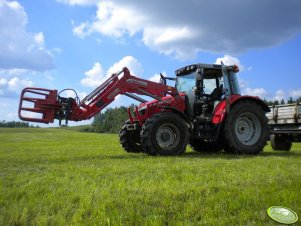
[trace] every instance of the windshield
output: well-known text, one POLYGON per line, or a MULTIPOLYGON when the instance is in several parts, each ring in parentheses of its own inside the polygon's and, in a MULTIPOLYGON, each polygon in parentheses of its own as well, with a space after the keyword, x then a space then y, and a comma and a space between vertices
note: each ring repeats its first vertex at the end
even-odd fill
POLYGON ((181 76, 177 77, 176 84, 176 88, 179 92, 183 92, 187 93, 191 92, 193 87, 195 87, 196 83, 195 78, 195 72, 192 73, 184 76, 181 76))

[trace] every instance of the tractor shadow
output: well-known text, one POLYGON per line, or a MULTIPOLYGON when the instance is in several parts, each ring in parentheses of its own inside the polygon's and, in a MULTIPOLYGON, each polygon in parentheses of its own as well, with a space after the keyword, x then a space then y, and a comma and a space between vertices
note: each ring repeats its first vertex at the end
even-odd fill
POLYGON ((233 154, 223 152, 213 153, 209 153, 191 152, 187 152, 182 155, 177 157, 182 158, 192 158, 209 159, 234 159, 249 158, 253 158, 257 156, 253 155, 249 155, 233 154))
POLYGON ((301 152, 293 151, 288 151, 290 152, 284 151, 265 151, 267 152, 262 152, 256 155, 238 154, 234 154, 222 152, 214 153, 205 153, 191 152, 187 152, 180 156, 177 157, 184 158, 206 158, 210 159, 214 158, 231 159, 251 158, 270 157, 298 157, 296 158, 301 157, 301 152))
POLYGON ((271 152, 263 152, 259 154, 259 156, 266 157, 274 156, 275 157, 301 157, 301 152, 295 151, 275 151, 271 152))
POLYGON ((236 154, 232 154, 223 152, 213 153, 204 153, 196 152, 188 151, 190 152, 185 152, 184 154, 177 156, 150 156, 144 153, 140 153, 136 154, 132 153, 123 154, 111 155, 106 155, 106 158, 113 159, 135 159, 139 160, 139 159, 143 160, 151 158, 174 158, 189 159, 193 158, 206 159, 246 159, 266 157, 295 157, 300 158, 301 156, 301 152, 293 151, 288 152, 284 151, 271 152, 271 151, 262 152, 257 155, 236 154))
POLYGON ((223 152, 213 153, 202 153, 189 151, 177 156, 151 156, 144 153, 138 153, 106 154, 102 154, 86 156, 76 156, 71 157, 71 156, 61 158, 43 159, 38 160, 40 161, 35 161, 35 163, 50 163, 60 164, 70 162, 94 162, 110 160, 127 160, 134 159, 139 161, 141 160, 143 161, 149 159, 166 159, 170 158, 181 159, 221 159, 234 160, 243 159, 262 158, 271 157, 294 158, 301 158, 301 152, 297 151, 292 151, 288 152, 284 151, 271 151, 261 152, 260 154, 256 155, 231 154, 223 152))

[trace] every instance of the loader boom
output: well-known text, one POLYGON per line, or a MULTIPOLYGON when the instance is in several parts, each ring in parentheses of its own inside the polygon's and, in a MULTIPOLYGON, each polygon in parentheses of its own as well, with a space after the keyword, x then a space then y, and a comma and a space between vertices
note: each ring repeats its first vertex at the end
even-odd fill
POLYGON ((131 75, 130 71, 125 67, 120 72, 113 74, 107 80, 79 102, 78 102, 73 98, 60 97, 57 90, 53 90, 38 88, 26 88, 22 91, 20 99, 19 109, 18 111, 20 119, 27 121, 46 123, 52 123, 54 119, 65 120, 67 124, 68 120, 74 121, 79 121, 89 119, 94 116, 115 100, 116 96, 122 94, 132 98, 141 102, 147 102, 145 100, 135 94, 148 96, 160 101, 165 101, 161 98, 167 95, 174 96, 178 95, 177 89, 173 87, 139 78, 135 76, 131 75))

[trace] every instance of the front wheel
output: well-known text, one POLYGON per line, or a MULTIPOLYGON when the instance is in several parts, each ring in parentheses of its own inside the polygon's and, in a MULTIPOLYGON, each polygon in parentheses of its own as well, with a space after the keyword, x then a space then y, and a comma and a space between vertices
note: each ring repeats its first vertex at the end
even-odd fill
POLYGON ((179 155, 185 152, 188 141, 189 134, 188 133, 188 128, 184 120, 176 114, 171 112, 164 112, 153 115, 151 118, 147 119, 143 126, 141 133, 141 144, 145 152, 150 155, 179 155))
POLYGON ((141 147, 140 140, 140 130, 127 130, 127 125, 131 123, 130 122, 128 119, 124 124, 122 128, 119 133, 120 143, 123 148, 126 152, 132 153, 136 153, 143 152, 142 145, 141 147))
POLYGON ((228 152, 242 154, 257 154, 262 151, 267 142, 268 134, 268 128, 267 119, 265 115, 265 112, 262 107, 254 102, 248 101, 245 101, 238 103, 231 108, 229 113, 225 121, 224 130, 225 151, 228 152))

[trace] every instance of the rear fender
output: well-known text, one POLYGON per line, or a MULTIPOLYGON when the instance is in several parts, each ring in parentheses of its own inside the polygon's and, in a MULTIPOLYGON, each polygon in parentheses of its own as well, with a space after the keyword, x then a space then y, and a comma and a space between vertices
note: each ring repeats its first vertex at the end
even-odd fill
MULTIPOLYGON (((230 110, 233 106, 242 101, 251 101, 256 103, 262 107, 264 111, 268 112, 270 111, 269 107, 258 97, 250 96, 248 96, 233 95, 229 97, 229 108, 230 110)), ((214 124, 218 124, 223 122, 226 116, 227 112, 227 102, 226 100, 222 100, 216 107, 213 115, 212 122, 214 124)))

